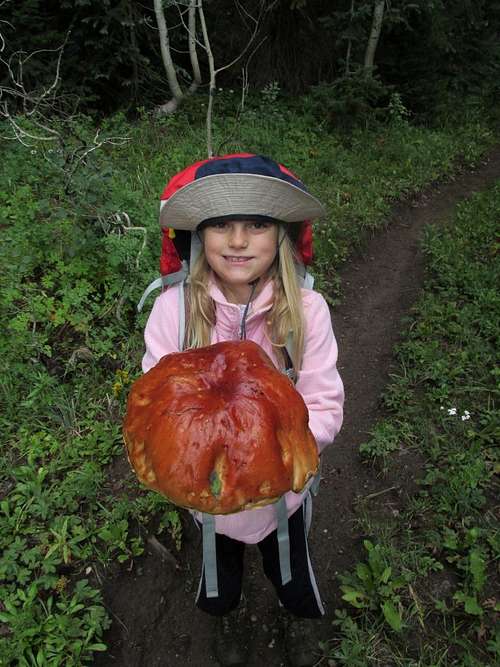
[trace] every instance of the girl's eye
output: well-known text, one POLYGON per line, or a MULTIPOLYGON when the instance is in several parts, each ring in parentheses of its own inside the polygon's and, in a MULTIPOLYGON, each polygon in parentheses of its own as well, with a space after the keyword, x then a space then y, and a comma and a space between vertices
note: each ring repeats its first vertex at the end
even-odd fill
POLYGON ((212 229, 216 231, 219 231, 223 232, 227 230, 228 226, 226 222, 224 221, 215 221, 206 225, 206 228, 212 229))
POLYGON ((257 231, 265 230, 270 228, 272 223, 265 221, 255 221, 251 223, 250 224, 250 228, 257 231))

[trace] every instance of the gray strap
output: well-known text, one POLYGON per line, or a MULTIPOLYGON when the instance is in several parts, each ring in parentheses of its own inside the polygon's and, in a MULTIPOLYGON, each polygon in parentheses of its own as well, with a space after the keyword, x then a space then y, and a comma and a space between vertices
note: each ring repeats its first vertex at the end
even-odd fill
POLYGON ((218 582, 217 577, 216 554, 215 523, 215 516, 204 513, 202 515, 202 530, 203 552, 203 562, 205 578, 206 592, 207 598, 214 598, 218 597, 218 582))
POLYGON ((186 314, 185 310, 186 306, 185 301, 185 296, 184 281, 181 281, 179 288, 179 319, 178 317, 179 325, 179 351, 184 351, 185 333, 185 326, 186 314))
POLYGON ((291 361, 293 357, 293 355, 292 357, 293 349, 293 340, 292 333, 291 330, 288 334, 287 339, 285 345, 286 350, 290 358, 291 361))
POLYGON ((319 463, 318 470, 316 474, 313 479, 313 481, 310 487, 310 490, 314 496, 317 496, 320 488, 321 474, 322 462, 322 458, 320 457, 319 463))
POLYGON ((303 504, 303 509, 306 538, 309 533, 312 520, 312 497, 310 491, 308 491, 305 497, 303 504))
POLYGON ((306 271, 305 267, 301 263, 297 267, 297 275, 299 280, 299 284, 301 288, 308 289, 313 289, 314 282, 314 278, 311 274, 306 271))
POLYGON ((197 232, 191 233, 190 255, 189 266, 193 268, 198 257, 201 251, 202 245, 200 236, 197 232))
POLYGON ((314 278, 311 274, 306 271, 304 276, 303 279, 303 283, 302 287, 305 289, 313 289, 314 283, 314 278))
POLYGON ((162 287, 163 285, 163 276, 150 283, 144 292, 137 306, 137 312, 141 312, 142 309, 147 298, 151 292, 162 287))
POLYGON ((293 344, 292 343, 292 336, 291 331, 288 335, 287 340, 285 346, 286 352, 288 356, 288 360, 286 360, 287 367, 284 370, 285 375, 295 384, 297 381, 297 375, 293 366, 292 361, 293 344))
POLYGON ((159 277, 149 284, 142 296, 137 306, 138 312, 141 312, 145 302, 150 293, 156 289, 168 286, 185 280, 188 274, 188 266, 185 260, 182 263, 182 268, 178 271, 174 273, 159 277))
POLYGON ((288 515, 285 497, 283 495, 275 505, 277 520, 277 535, 279 551, 279 557, 282 585, 285 585, 291 581, 292 577, 291 573, 290 554, 290 548, 288 524, 288 515))

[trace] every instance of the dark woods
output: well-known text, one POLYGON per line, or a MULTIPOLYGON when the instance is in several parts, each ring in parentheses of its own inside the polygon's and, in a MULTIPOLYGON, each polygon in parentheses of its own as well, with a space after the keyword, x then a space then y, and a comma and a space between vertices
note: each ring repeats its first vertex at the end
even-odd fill
MULTIPOLYGON (((217 86, 239 90, 248 81, 251 90, 260 90, 273 84, 280 93, 294 97, 310 91, 329 117, 345 114, 354 116, 387 103, 392 92, 398 92, 405 107, 417 114, 427 114, 461 96, 487 97, 490 107, 500 79, 500 2, 492 0, 460 0, 451 3, 440 0, 285 0, 265 1, 207 0, 203 3, 215 63, 227 64, 245 49, 253 29, 253 17, 263 10, 258 32, 244 57, 218 77, 217 86)), ((171 97, 163 66, 153 0, 25 0, 21 3, 7 0, 0 5, 2 59, 7 62, 16 53, 33 54, 22 68, 26 89, 52 83, 57 53, 53 51, 65 43, 60 72, 59 92, 69 105, 77 102, 81 110, 105 114, 122 108, 134 113, 138 107, 149 109, 163 103, 171 97)), ((181 85, 188 87, 192 79, 187 32, 183 26, 189 1, 164 0, 163 4, 174 65, 181 85)), ((199 54, 202 84, 196 93, 207 95, 209 75, 206 57, 202 49, 199 54)), ((2 66, 0 84, 8 84, 8 70, 2 66)), ((199 22, 196 35, 201 39, 199 22)))

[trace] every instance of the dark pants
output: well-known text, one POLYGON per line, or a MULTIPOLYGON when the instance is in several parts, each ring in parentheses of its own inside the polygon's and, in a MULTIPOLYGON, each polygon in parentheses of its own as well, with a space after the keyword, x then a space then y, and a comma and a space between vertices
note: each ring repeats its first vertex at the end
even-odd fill
MULTIPOLYGON (((279 558, 277 532, 274 531, 257 544, 261 553, 265 575, 272 583, 283 606, 296 616, 308 618, 320 618, 324 613, 309 557, 303 507, 302 505, 289 519, 290 556, 292 580, 287 585, 282 585, 279 558)), ((219 594, 216 598, 206 598, 205 576, 203 571, 197 603, 198 607, 209 614, 217 616, 225 615, 237 607, 241 597, 243 569, 244 543, 220 534, 216 534, 217 569, 219 594)))

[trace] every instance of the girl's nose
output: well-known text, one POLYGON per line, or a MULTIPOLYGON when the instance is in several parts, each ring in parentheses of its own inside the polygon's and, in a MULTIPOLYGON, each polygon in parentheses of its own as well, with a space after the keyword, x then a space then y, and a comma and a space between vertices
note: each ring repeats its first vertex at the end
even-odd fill
POLYGON ((243 223, 234 223, 231 225, 230 232, 228 242, 231 247, 238 248, 242 248, 248 246, 248 233, 243 223))

